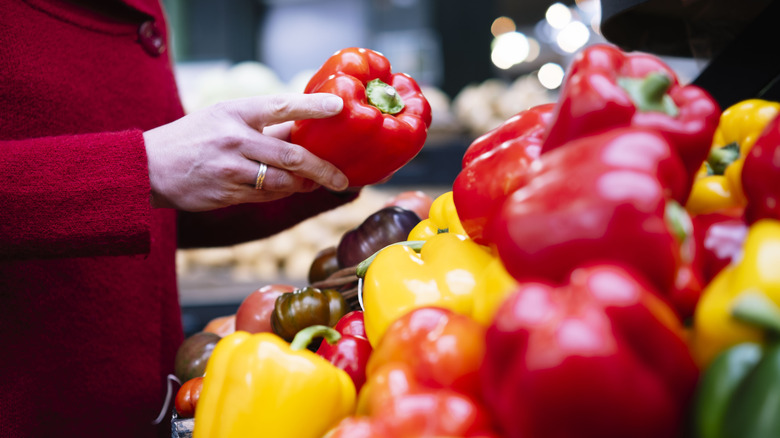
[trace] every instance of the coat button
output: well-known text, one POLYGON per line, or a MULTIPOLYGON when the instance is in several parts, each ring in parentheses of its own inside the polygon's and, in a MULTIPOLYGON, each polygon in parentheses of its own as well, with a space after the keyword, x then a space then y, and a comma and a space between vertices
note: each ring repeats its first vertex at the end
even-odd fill
POLYGON ((153 56, 159 56, 165 52, 166 46, 162 33, 156 23, 150 20, 141 24, 138 31, 139 42, 147 53, 153 56))

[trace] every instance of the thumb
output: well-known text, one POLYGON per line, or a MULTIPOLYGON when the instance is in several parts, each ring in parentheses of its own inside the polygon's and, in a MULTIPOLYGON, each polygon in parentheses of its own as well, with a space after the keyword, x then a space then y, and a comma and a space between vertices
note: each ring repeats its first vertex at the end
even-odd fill
POLYGON ((247 124, 260 131, 264 127, 289 121, 316 118, 324 118, 333 116, 341 112, 343 108, 343 100, 337 95, 326 93, 315 93, 311 94, 283 94, 245 98, 233 100, 228 107, 247 124))

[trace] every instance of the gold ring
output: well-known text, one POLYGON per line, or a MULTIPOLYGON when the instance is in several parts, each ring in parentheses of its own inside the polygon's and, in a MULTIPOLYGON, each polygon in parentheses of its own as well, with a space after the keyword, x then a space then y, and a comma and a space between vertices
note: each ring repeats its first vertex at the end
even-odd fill
POLYGON ((263 185, 267 170, 267 166, 265 163, 259 162, 260 166, 257 173, 255 185, 255 189, 260 190, 262 190, 263 185))

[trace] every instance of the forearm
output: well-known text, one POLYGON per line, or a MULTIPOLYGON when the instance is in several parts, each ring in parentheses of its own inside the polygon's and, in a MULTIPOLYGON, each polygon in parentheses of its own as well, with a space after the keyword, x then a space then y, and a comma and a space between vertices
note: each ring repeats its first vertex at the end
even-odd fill
POLYGON ((136 254, 148 253, 151 209, 147 160, 141 130, 112 133, 50 137, 18 141, 0 141, 0 260, 136 254))
POLYGON ((264 238, 283 231, 309 218, 352 201, 359 195, 359 191, 332 193, 323 188, 309 193, 298 193, 289 197, 270 202, 238 205, 208 212, 190 213, 180 211, 178 224, 180 248, 210 247, 223 246, 264 238))

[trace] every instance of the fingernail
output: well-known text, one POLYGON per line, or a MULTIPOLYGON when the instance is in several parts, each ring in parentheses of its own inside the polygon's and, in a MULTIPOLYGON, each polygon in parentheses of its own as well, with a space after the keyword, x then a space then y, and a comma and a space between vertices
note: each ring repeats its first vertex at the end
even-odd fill
POLYGON ((329 95, 323 102, 323 107, 326 111, 335 113, 339 113, 343 108, 343 100, 339 97, 335 95, 329 95))
POLYGON ((348 186, 348 181, 346 177, 342 174, 337 174, 339 175, 334 176, 331 181, 332 187, 333 189, 338 191, 345 190, 348 186))

